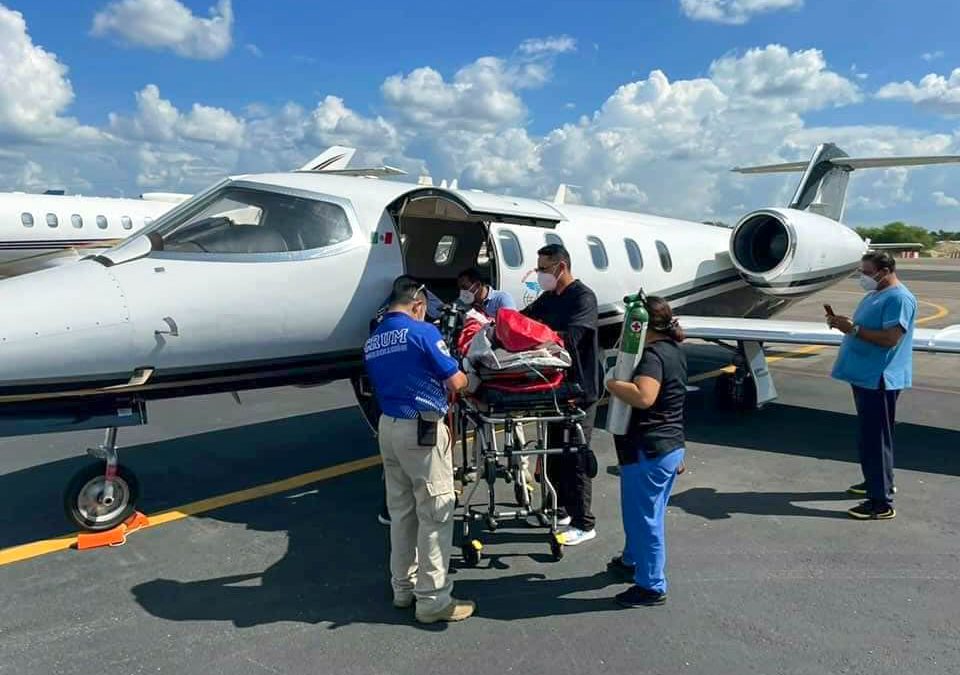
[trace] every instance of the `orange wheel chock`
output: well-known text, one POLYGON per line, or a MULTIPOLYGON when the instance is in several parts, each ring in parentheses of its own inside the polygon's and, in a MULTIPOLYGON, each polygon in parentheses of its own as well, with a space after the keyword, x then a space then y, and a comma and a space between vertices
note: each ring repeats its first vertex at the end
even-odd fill
POLYGON ((76 549, 83 550, 108 546, 119 546, 124 544, 128 535, 149 525, 149 519, 143 513, 136 511, 123 523, 109 530, 98 532, 87 532, 78 534, 76 549))

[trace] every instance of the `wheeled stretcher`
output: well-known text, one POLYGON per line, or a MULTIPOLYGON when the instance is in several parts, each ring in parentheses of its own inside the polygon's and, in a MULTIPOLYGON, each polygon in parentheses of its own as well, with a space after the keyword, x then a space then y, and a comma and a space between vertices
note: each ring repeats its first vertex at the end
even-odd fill
POLYGON ((541 527, 548 527, 548 541, 553 560, 563 557, 563 534, 559 531, 557 490, 548 477, 548 463, 564 453, 579 453, 585 449, 585 440, 581 423, 586 413, 577 405, 582 393, 578 386, 572 386, 564 381, 561 374, 544 382, 526 383, 508 382, 495 377, 485 381, 473 395, 461 399, 455 410, 462 453, 462 467, 458 474, 463 487, 461 503, 461 548, 466 565, 476 565, 481 558, 482 542, 474 532, 476 525, 482 523, 488 531, 495 531, 502 521, 536 519, 541 527), (498 479, 512 485, 515 504, 504 507, 498 504, 495 489, 498 479), (487 504, 474 503, 482 483, 486 485, 487 504), (539 504, 534 504, 532 480, 541 484, 539 504), (531 459, 536 461, 533 476, 527 469, 531 459), (473 431, 473 443, 468 438, 469 431, 473 431))

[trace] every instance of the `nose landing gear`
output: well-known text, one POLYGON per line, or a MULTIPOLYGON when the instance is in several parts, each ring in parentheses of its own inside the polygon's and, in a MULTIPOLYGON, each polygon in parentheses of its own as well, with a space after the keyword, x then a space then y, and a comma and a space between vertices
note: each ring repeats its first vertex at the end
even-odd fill
POLYGON ((104 441, 99 447, 88 449, 88 454, 100 460, 86 466, 73 476, 64 491, 64 510, 68 519, 83 530, 100 531, 112 529, 127 520, 135 511, 140 492, 136 476, 130 469, 118 464, 118 450, 116 444, 117 428, 110 428, 106 432, 104 441))

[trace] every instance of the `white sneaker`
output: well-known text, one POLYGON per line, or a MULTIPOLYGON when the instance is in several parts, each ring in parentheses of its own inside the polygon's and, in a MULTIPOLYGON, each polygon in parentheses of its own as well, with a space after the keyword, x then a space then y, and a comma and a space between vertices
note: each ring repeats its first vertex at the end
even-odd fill
POLYGON ((557 523, 557 527, 568 527, 572 522, 572 517, 568 515, 561 518, 558 518, 557 523))
POLYGON ((575 528, 570 528, 564 532, 564 544, 567 546, 574 546, 596 538, 597 534, 596 530, 585 531, 575 528))

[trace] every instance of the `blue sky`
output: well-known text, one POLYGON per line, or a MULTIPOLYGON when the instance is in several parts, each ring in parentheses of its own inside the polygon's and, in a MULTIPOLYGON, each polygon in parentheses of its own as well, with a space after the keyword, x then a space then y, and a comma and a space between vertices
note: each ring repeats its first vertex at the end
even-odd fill
MULTIPOLYGON (((960 3, 943 0, 686 0, 441 3, 346 3, 234 0, 6 0, 2 6, 0 59, 0 156, 0 189, 34 189, 54 185, 91 194, 136 194, 147 189, 196 190, 223 173, 286 168, 334 143, 361 145, 364 157, 490 189, 546 196, 562 179, 583 186, 579 198, 586 202, 698 218, 736 219, 742 209, 782 202, 794 179, 741 180, 722 171, 728 165, 808 156, 817 141, 836 140, 852 154, 960 153, 960 74, 950 79, 960 60, 955 27, 960 24, 960 3), (23 104, 25 86, 37 105, 23 104), (40 65, 27 57, 44 52, 40 65)), ((857 224, 905 218, 929 226, 960 227, 960 167, 857 174, 849 200, 848 220, 857 224)))

